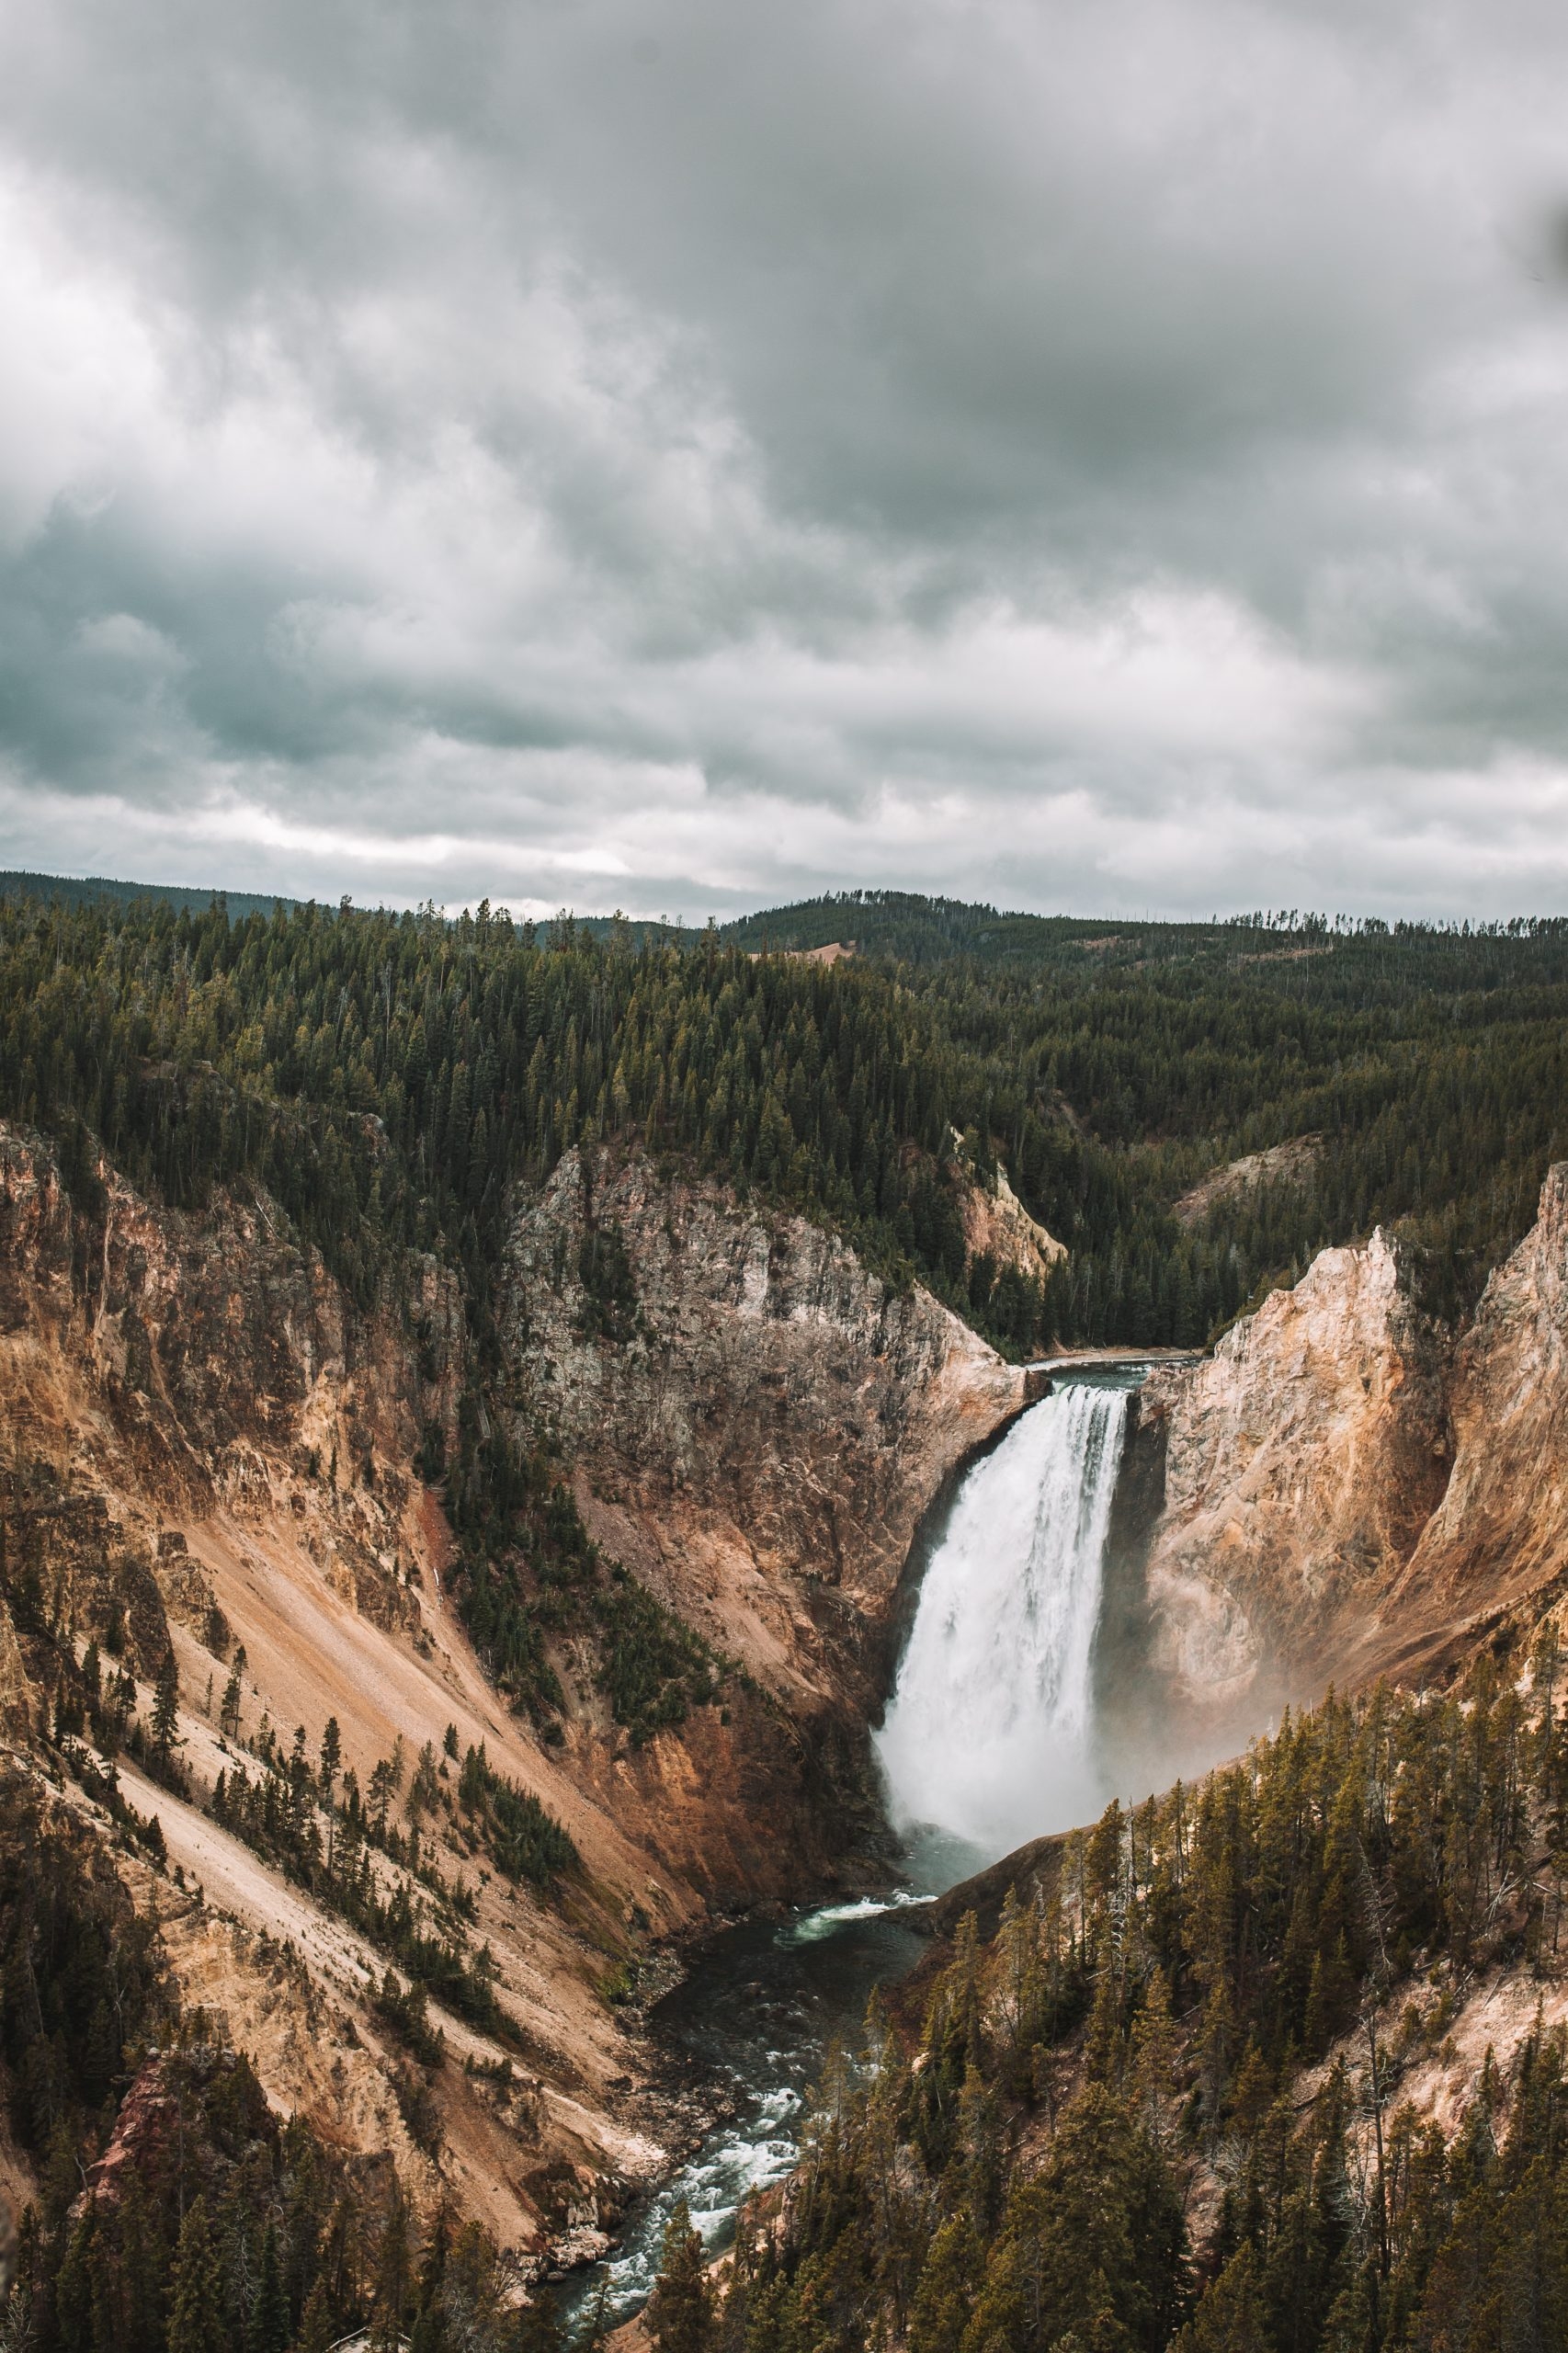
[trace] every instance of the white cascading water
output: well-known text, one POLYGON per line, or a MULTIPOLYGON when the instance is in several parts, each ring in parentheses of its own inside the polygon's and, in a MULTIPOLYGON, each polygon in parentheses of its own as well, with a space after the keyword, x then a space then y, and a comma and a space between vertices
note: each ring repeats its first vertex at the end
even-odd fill
POLYGON ((1047 1831, 1067 1827, 1096 1813, 1106 1795, 1094 1746, 1093 1654, 1101 1601, 1104 1555, 1130 1399, 1127 1389, 1085 1383, 1064 1385, 1023 1415, 997 1449, 971 1470, 955 1498, 948 1527, 925 1573, 913 1629, 877 1745, 895 1824, 905 1831, 947 1833, 993 1859, 1047 1831))

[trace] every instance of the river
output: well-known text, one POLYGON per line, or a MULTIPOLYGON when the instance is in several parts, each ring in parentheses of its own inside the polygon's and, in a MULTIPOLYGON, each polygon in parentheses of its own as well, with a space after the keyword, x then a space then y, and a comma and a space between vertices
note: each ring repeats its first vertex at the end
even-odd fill
POLYGON ((567 2318, 582 2323, 594 2312, 602 2288, 606 2320, 614 2324, 641 2309, 654 2281, 663 2234, 676 2199, 684 2197, 707 2248, 716 2253, 728 2245, 744 2198, 784 2178, 795 2165, 801 2111, 828 2047, 854 2034, 875 1985, 907 1972, 921 1951, 916 1895, 903 1890, 890 1896, 824 1906, 779 1924, 744 1924, 722 1933, 702 1951, 687 1978, 649 2011, 649 2029, 667 2055, 733 2112, 707 2134, 695 2154, 636 2211, 614 2253, 568 2291, 567 2318))
POLYGON ((637 2208, 613 2255, 569 2290, 565 2315, 580 2330, 602 2297, 611 2325, 641 2310, 653 2283, 665 2226, 682 2196, 710 2252, 723 2249, 746 2196, 787 2177, 797 2158, 801 2112, 830 2044, 855 2037, 874 1986, 906 1973, 922 1950, 918 1906, 1026 1839, 1089 1818, 1109 1791, 1108 1762, 1099 1755, 1093 1699, 1093 1655, 1111 1495, 1119 1465, 1130 1373, 1108 1368, 1060 1381, 960 1481, 931 1556, 878 1746, 892 1820, 905 1839, 907 1883, 882 1895, 822 1906, 781 1923, 740 1925, 706 1946, 685 1980, 649 2011, 648 2029, 676 2066, 731 2112, 665 2185, 637 2208))

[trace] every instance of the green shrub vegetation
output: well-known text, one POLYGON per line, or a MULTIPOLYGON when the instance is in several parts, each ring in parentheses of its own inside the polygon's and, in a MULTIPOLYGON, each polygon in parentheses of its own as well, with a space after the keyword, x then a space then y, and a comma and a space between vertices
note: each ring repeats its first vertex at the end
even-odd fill
MULTIPOLYGON (((340 1802, 322 1791, 307 1759, 302 1728, 287 1757, 274 1748, 253 1777, 239 1761, 219 1773, 208 1807, 214 1819, 282 1870, 398 1963, 417 1989, 434 1995, 459 2015, 487 2030, 506 2032, 509 2025, 492 1991, 489 1951, 472 1951, 461 1922, 472 1914, 472 1899, 449 1885, 421 1844, 416 1823, 405 1836, 392 1825, 382 1798, 390 1790, 384 1764, 374 1769, 368 1806, 352 1774, 346 1776, 340 1802), (395 1868, 378 1872, 370 1849, 379 1848, 395 1868)), ((569 1860, 570 1840, 552 1824, 569 1860)))
POLYGON ((574 1498, 542 1449, 522 1456, 498 1427, 482 1425, 477 1401, 470 1394, 460 1415, 460 1445, 448 1474, 449 1510, 463 1551, 465 1620, 490 1675, 517 1705, 546 1722, 565 1699, 547 1646, 555 1637, 587 1637, 597 1660, 597 1686, 635 1745, 685 1721, 692 1707, 718 1704, 727 1669, 707 1644, 590 1540, 574 1498))
POLYGON ((528 1880, 540 1887, 547 1886, 556 1874, 574 1866, 578 1859, 573 1841, 538 1800, 491 1767, 483 1745, 467 1750, 459 1784, 458 1804, 474 1826, 482 1829, 497 1869, 511 1881, 528 1880))

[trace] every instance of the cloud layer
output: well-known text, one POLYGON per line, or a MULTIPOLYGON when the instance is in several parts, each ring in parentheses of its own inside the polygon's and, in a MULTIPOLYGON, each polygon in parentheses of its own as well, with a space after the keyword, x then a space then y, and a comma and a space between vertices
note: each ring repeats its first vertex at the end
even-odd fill
POLYGON ((1377 12, 1322 0, 809 0, 768 12, 708 0, 276 0, 265 10, 228 0, 65 0, 0 22, 0 861, 301 892, 704 915, 846 884, 892 882, 1050 907, 1182 911, 1258 904, 1482 914, 1568 906, 1568 140, 1561 127, 1568 19, 1537 0, 1393 0, 1377 12))

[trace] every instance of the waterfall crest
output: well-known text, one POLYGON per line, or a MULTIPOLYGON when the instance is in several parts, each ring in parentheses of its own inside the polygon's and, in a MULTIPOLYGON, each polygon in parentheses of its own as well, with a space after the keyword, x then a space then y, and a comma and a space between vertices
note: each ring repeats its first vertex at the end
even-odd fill
POLYGON ((945 1832, 994 1859, 1035 1836, 1085 1820, 1104 1803, 1105 1790, 1095 1746, 1092 1670, 1108 1531, 1128 1411, 1128 1389, 1084 1382, 1064 1386, 1023 1415, 999 1447, 967 1473, 922 1585, 914 1625, 877 1746, 897 1826, 945 1832))

